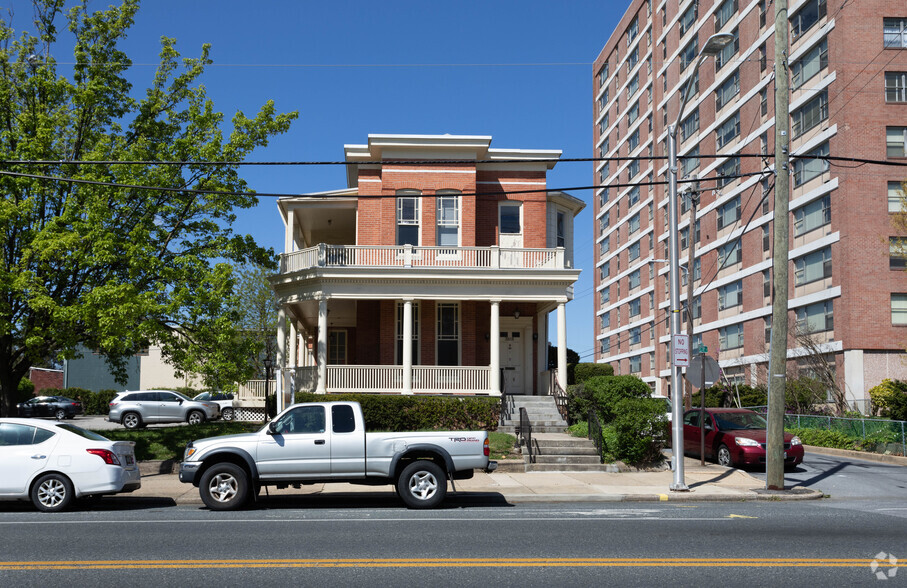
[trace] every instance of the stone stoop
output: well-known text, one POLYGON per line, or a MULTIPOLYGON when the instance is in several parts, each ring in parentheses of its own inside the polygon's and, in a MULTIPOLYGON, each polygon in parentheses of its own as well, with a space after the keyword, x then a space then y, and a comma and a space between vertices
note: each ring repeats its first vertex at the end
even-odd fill
POLYGON ((502 413, 500 425, 497 431, 506 433, 515 434, 516 429, 519 425, 519 415, 521 407, 525 407, 531 423, 533 434, 540 433, 564 433, 567 427, 567 423, 560 414, 552 396, 520 396, 508 396, 502 408, 502 413))
POLYGON ((601 464, 592 440, 574 437, 565 433, 544 433, 537 435, 533 434, 533 451, 536 463, 529 463, 529 452, 523 449, 525 472, 609 472, 614 470, 610 464, 601 464))

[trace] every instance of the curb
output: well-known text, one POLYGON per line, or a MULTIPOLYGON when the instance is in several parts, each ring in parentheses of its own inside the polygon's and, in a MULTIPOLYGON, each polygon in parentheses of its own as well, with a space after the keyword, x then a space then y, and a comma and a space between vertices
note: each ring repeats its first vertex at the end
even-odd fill
POLYGON ((624 502, 759 502, 816 500, 825 497, 822 491, 810 490, 806 492, 776 491, 770 494, 759 493, 754 490, 747 490, 745 494, 733 495, 708 493, 700 494, 689 492, 666 494, 507 494, 501 493, 508 502, 517 503, 562 502, 580 502, 601 503, 624 502))
POLYGON ((804 445, 804 450, 815 453, 841 457, 847 457, 863 460, 902 466, 907 466, 907 457, 858 451, 804 445))

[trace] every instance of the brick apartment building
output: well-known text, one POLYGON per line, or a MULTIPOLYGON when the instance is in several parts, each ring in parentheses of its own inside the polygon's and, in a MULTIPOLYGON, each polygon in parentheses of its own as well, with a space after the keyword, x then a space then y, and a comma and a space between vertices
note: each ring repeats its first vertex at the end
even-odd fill
MULTIPOLYGON (((285 394, 290 391, 455 394, 545 393, 549 385, 547 366, 548 314, 556 310, 558 351, 566 354, 565 308, 579 274, 573 263, 573 220, 585 203, 567 194, 546 189, 547 171, 555 166, 561 151, 490 148, 491 136, 369 135, 366 145, 345 145, 348 188, 278 200, 286 237, 279 274, 271 280, 280 302, 280 385, 285 394)), ((566 384, 566 362, 561 358, 559 380, 566 384)))
MULTIPOLYGON (((658 395, 668 395, 670 371, 668 360, 669 326, 667 194, 666 177, 666 159, 644 159, 665 156, 667 128, 678 116, 681 85, 691 78, 697 55, 708 37, 718 32, 732 33, 737 39, 701 65, 678 132, 679 177, 701 179, 701 200, 691 236, 690 199, 680 198, 680 265, 688 265, 691 237, 695 243, 692 345, 704 344, 720 364, 728 381, 765 385, 771 327, 772 159, 757 157, 774 151, 774 5, 766 0, 634 0, 595 61, 593 74, 595 156, 644 158, 597 163, 595 181, 603 186, 594 197, 596 361, 611 363, 619 373, 640 375, 658 395)), ((907 378, 907 276, 904 260, 889 243, 894 234, 889 215, 899 210, 898 183, 907 177, 907 169, 810 159, 813 154, 907 162, 907 4, 902 0, 864 0, 832 4, 822 0, 793 1, 789 4, 791 153, 789 310, 791 329, 808 335, 814 346, 810 358, 822 357, 835 371, 835 378, 855 407, 865 408, 866 391, 884 378, 907 378)), ((806 369, 804 343, 790 335, 788 372, 806 369)), ((686 306, 686 271, 682 271, 681 301, 686 306)))

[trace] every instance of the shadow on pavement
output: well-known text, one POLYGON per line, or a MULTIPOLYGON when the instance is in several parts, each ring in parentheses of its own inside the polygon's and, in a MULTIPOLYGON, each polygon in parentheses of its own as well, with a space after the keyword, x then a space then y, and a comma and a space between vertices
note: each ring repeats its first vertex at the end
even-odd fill
POLYGON ((715 483, 730 476, 734 474, 735 470, 733 469, 728 469, 719 475, 709 479, 689 484, 689 487, 692 488, 708 484, 715 483))
MULTIPOLYGON (((113 496, 98 498, 84 498, 75 500, 63 513, 74 512, 99 512, 122 511, 133 511, 153 509, 175 507, 176 503, 174 499, 169 497, 136 497, 113 496)), ((30 501, 8 501, 0 502, 0 513, 39 512, 30 501)), ((50 513, 50 517, 57 513, 50 513)))
MULTIPOLYGON (((382 509, 395 510, 406 509, 401 500, 392 492, 380 493, 284 494, 267 496, 263 491, 256 501, 247 506, 245 510, 316 509, 382 509)), ((448 510, 475 507, 514 507, 500 493, 476 492, 449 493, 443 504, 435 510, 448 510)), ((207 510, 206 506, 198 505, 199 509, 207 510)))

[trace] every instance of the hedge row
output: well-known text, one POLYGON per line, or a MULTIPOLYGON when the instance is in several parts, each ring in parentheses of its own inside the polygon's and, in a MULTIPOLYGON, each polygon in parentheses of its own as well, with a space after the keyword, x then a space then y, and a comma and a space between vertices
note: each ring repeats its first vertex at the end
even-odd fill
POLYGON ((103 390, 96 392, 74 387, 61 389, 53 388, 46 388, 39 391, 38 395, 43 396, 62 396, 78 400, 82 403, 84 414, 93 415, 106 415, 109 411, 109 404, 118 391, 114 390, 103 390))
POLYGON ((362 407, 367 431, 474 430, 496 430, 499 421, 501 405, 499 398, 480 397, 401 396, 395 395, 347 394, 332 394, 328 397, 300 391, 295 397, 295 402, 358 401, 362 407))

